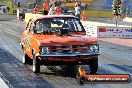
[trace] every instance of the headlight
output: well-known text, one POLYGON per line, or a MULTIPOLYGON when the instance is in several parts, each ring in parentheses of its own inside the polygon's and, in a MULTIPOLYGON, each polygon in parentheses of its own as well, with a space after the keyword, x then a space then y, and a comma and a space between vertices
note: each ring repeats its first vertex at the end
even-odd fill
POLYGON ((90 47, 90 51, 94 52, 98 52, 99 50, 99 45, 97 44, 92 45, 90 47))
POLYGON ((43 54, 48 54, 49 52, 49 51, 48 47, 44 47, 44 46, 40 48, 40 53, 43 54))

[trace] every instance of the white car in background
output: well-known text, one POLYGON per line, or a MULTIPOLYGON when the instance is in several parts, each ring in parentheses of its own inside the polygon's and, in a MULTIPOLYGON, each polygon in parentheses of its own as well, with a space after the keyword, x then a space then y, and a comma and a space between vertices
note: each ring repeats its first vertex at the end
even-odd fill
POLYGON ((10 9, 10 8, 4 5, 0 5, 0 13, 5 13, 9 11, 10 9))

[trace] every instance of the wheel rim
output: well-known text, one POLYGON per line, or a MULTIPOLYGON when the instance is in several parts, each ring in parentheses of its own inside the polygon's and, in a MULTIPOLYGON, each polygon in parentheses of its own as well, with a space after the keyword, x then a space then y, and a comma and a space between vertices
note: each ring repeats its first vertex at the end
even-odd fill
POLYGON ((25 57, 23 56, 22 62, 25 63, 25 57))
POLYGON ((36 67, 35 66, 36 62, 37 61, 33 60, 33 71, 35 72, 36 71, 36 67))
POLYGON ((33 72, 37 71, 36 70, 35 66, 33 64, 33 72))

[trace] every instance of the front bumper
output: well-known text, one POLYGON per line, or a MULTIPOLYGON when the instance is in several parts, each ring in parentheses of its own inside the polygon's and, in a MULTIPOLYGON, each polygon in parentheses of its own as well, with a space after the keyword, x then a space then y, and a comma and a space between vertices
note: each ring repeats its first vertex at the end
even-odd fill
POLYGON ((84 64, 82 65, 86 64, 86 65, 90 63, 91 60, 99 59, 96 57, 101 54, 98 52, 88 52, 86 53, 81 53, 67 54, 57 53, 59 54, 47 54, 39 55, 41 54, 36 54, 36 57, 41 58, 41 64, 44 65, 48 66, 49 65, 79 65, 84 64))
POLYGON ((62 53, 50 54, 36 54, 37 57, 71 57, 84 56, 96 56, 100 55, 100 52, 87 52, 83 53, 79 53, 67 54, 62 53))

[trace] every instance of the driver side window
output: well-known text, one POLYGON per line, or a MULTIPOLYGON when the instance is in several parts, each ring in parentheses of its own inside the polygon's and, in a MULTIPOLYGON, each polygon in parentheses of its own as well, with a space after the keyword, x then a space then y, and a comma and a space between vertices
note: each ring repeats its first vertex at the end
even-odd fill
POLYGON ((43 25, 42 21, 39 20, 35 22, 35 33, 42 33, 43 31, 43 25))

